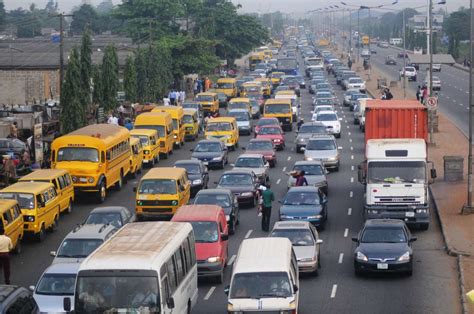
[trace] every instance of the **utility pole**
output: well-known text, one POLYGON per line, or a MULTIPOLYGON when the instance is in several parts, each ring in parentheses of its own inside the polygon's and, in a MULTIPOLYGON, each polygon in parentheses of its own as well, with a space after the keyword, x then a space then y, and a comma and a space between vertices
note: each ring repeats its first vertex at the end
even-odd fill
MULTIPOLYGON (((429 98, 433 97, 433 91, 432 87, 433 77, 433 57, 432 44, 433 38, 432 17, 433 1, 429 0, 428 15, 428 34, 429 42, 428 40, 429 52, 429 98)), ((429 130, 429 144, 435 144, 434 140, 433 131, 434 133, 433 126, 435 113, 434 110, 430 110, 430 114, 429 115, 430 119, 429 130)))
POLYGON ((61 88, 64 78, 64 18, 67 17, 74 17, 72 16, 74 15, 70 14, 58 13, 60 14, 52 15, 52 17, 58 17, 60 20, 60 44, 59 49, 60 47, 59 56, 59 68, 60 86, 60 90, 61 92, 61 88))
MULTIPOLYGON (((406 26, 405 13, 406 9, 403 9, 402 13, 403 21, 403 50, 404 54, 403 61, 403 71, 405 71, 406 63, 406 26)), ((403 96, 405 100, 406 98, 406 78, 407 77, 403 76, 403 96)))
POLYGON ((357 14, 357 30, 358 34, 357 43, 357 63, 359 63, 360 47, 360 9, 358 9, 357 14))

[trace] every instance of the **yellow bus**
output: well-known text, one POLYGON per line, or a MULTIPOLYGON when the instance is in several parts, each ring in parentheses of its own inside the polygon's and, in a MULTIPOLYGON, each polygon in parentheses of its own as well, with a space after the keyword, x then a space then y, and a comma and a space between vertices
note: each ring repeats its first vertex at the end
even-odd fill
POLYGON ((80 192, 91 192, 96 194, 97 201, 101 203, 105 201, 107 189, 115 185, 118 190, 121 189, 130 170, 130 132, 125 128, 120 126, 108 124, 96 124, 87 126, 55 139, 52 144, 51 168, 68 170, 72 177, 74 189, 80 192))
POLYGON ((148 112, 140 114, 136 117, 134 125, 134 129, 152 129, 157 131, 159 137, 160 157, 167 159, 169 155, 173 153, 173 124, 171 116, 169 113, 161 112, 148 112))
POLYGON ((269 99, 265 102, 264 107, 264 117, 274 117, 278 119, 281 124, 283 129, 288 131, 292 131, 293 116, 292 109, 292 103, 291 99, 287 98, 283 98, 279 99, 269 99))
POLYGON ((143 151, 143 162, 149 166, 153 167, 157 163, 159 162, 160 153, 159 140, 159 136, 157 131, 153 129, 144 129, 138 128, 140 129, 134 129, 130 131, 131 138, 135 138, 140 140, 143 151))
POLYGON ((219 78, 217 81, 217 85, 216 92, 221 92, 225 94, 228 98, 229 99, 237 96, 237 88, 236 79, 234 78, 219 78))
POLYGON ((194 109, 185 109, 184 112, 184 116, 183 121, 185 129, 185 139, 194 141, 198 138, 199 134, 200 124, 199 120, 198 111, 194 109))
POLYGON ((158 106, 152 110, 152 113, 159 112, 165 112, 170 114, 173 122, 173 131, 174 145, 178 148, 184 145, 184 139, 185 131, 183 122, 184 112, 183 107, 179 106, 158 106))
POLYGON ((265 98, 270 98, 271 96, 272 88, 272 84, 269 78, 256 78, 255 80, 256 82, 260 82, 262 86, 262 91, 265 98))
POLYGON ((272 72, 270 76, 271 84, 272 82, 273 87, 277 87, 281 82, 282 77, 285 75, 285 72, 272 72))

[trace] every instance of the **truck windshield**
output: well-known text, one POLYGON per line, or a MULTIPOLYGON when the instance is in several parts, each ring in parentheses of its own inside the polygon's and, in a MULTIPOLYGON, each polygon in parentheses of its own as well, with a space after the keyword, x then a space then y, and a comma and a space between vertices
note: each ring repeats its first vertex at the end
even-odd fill
POLYGON ((57 161, 78 161, 95 162, 99 162, 99 155, 98 150, 94 148, 80 147, 63 147, 65 148, 60 148, 58 152, 57 161))
POLYGON ((243 298, 247 299, 250 298, 254 299, 267 298, 287 298, 292 296, 292 290, 288 276, 288 274, 284 272, 261 272, 257 273, 239 273, 234 276, 230 291, 230 298, 243 298))
POLYGON ((125 312, 132 313, 136 312, 155 313, 160 313, 160 300, 157 277, 147 276, 92 276, 90 277, 78 277, 75 310, 79 313, 116 313, 125 312))
POLYGON ((422 161, 393 161, 389 162, 379 161, 374 161, 368 163, 368 183, 425 183, 426 179, 426 164, 422 161))

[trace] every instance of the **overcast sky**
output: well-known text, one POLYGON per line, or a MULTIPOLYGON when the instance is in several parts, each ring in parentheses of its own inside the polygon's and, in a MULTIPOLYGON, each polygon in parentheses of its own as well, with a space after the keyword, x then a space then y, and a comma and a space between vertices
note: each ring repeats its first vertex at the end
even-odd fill
MULTIPOLYGON (((279 10, 286 13, 303 13, 310 10, 335 4, 340 5, 340 0, 231 0, 236 4, 242 4, 241 12, 254 12, 265 13, 279 10)), ((34 2, 40 8, 44 7, 48 0, 3 0, 8 10, 16 8, 20 6, 28 8, 30 4, 34 2)), ((373 6, 386 3, 390 4, 394 0, 346 0, 345 3, 353 5, 363 5, 373 6)), ((428 0, 399 0, 399 4, 390 7, 394 8, 415 7, 427 4, 428 0)), ((73 7, 81 4, 84 0, 58 0, 60 9, 67 12, 73 7)), ((452 11, 462 6, 469 7, 469 0, 446 0, 448 11, 452 11)), ((93 4, 98 4, 102 0, 85 0, 93 4)), ((113 0, 114 4, 121 3, 121 0, 113 0)), ((436 4, 437 0, 433 0, 436 4)))

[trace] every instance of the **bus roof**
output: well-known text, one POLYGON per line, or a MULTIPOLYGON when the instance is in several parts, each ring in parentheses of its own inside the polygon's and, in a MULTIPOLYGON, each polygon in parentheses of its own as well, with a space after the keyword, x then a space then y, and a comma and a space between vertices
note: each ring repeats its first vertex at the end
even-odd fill
POLYGON ((231 123, 236 122, 236 119, 233 117, 217 117, 219 118, 215 118, 208 120, 207 124, 214 123, 220 123, 224 122, 231 123))
POLYGON ((289 98, 280 98, 278 99, 267 99, 265 103, 265 105, 276 104, 286 104, 291 105, 291 99, 289 98))
POLYGON ((187 115, 193 115, 198 112, 198 110, 190 108, 186 108, 185 110, 184 108, 184 114, 187 115))
POLYGON ((10 199, 0 199, 0 213, 2 213, 5 209, 9 209, 17 204, 18 204, 16 200, 10 199))
POLYGON ((157 131, 152 129, 132 129, 131 131, 130 129, 130 134, 133 135, 139 135, 152 136, 157 134, 157 131))
POLYGON ((62 143, 69 143, 74 142, 67 139, 71 136, 88 137, 89 142, 92 138, 96 140, 101 142, 107 146, 114 145, 116 144, 118 139, 129 136, 129 131, 125 128, 117 125, 109 124, 92 124, 94 125, 89 125, 74 131, 58 138, 54 141, 60 140, 57 142, 65 141, 62 143))
POLYGON ((179 179, 183 172, 178 170, 180 169, 184 170, 184 168, 164 167, 159 167, 157 168, 153 168, 148 171, 142 178, 142 180, 147 179, 153 179, 159 177, 159 178, 174 179, 179 179))
POLYGON ((243 240, 238 252, 237 258, 234 264, 233 273, 273 272, 278 271, 286 271, 290 269, 292 253, 292 245, 288 238, 268 237, 264 238, 255 238, 243 240))
POLYGON ((68 171, 64 169, 38 169, 26 175, 19 179, 19 181, 24 181, 45 180, 50 180, 60 175, 64 175, 64 174, 68 173, 68 171))
POLYGON ((11 185, 1 190, 0 191, 1 192, 26 193, 35 194, 40 192, 53 186, 52 185, 52 184, 48 182, 18 182, 16 183, 11 185))
POLYGON ((172 222, 136 222, 124 226, 107 241, 87 257, 81 264, 80 270, 135 269, 139 270, 156 269, 166 261, 176 248, 176 242, 185 239, 192 230, 192 226, 188 223, 172 222))
POLYGON ((203 93, 199 93, 195 96, 215 96, 218 94, 214 92, 201 92, 203 93))
POLYGON ((245 102, 250 103, 250 99, 245 97, 235 97, 237 98, 233 98, 228 102, 230 103, 241 102, 245 102))
POLYGON ((183 108, 180 106, 156 106, 152 111, 152 113, 159 112, 165 112, 170 113, 172 117, 177 116, 175 115, 179 116, 177 117, 178 119, 180 115, 183 115, 183 108))
POLYGON ((220 212, 223 211, 222 207, 215 205, 185 205, 178 208, 171 221, 177 222, 182 221, 180 222, 193 221, 217 221, 219 216, 220 212))
POLYGON ((169 118, 171 122, 171 116, 169 113, 165 112, 147 112, 141 114, 136 117, 134 125, 138 125, 149 124, 155 125, 153 124, 161 125, 167 123, 166 119, 169 118))
POLYGON ((234 78, 219 78, 217 81, 217 83, 235 83, 236 81, 236 79, 234 78))

